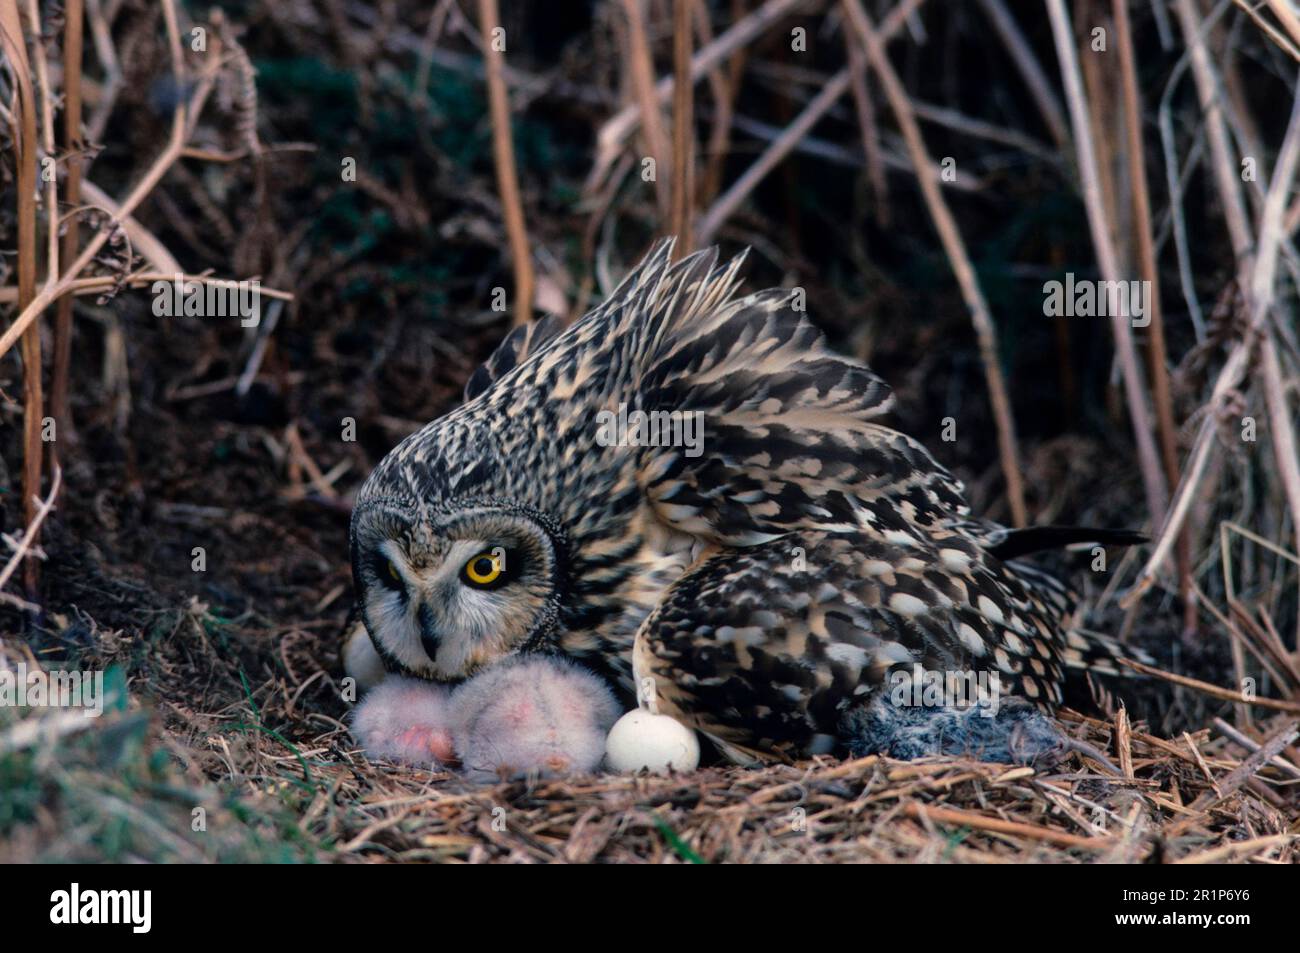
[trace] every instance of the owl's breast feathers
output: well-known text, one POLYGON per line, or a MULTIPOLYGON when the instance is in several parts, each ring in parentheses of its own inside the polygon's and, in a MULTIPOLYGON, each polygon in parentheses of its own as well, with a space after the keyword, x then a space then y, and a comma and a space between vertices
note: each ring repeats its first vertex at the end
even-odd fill
POLYGON ((1070 640, 1073 600, 1058 581, 996 555, 1008 532, 971 517, 961 484, 916 441, 876 421, 893 405, 890 388, 865 365, 830 351, 787 289, 737 296, 741 257, 719 267, 715 251, 696 253, 673 265, 668 242, 659 244, 602 305, 565 331, 552 321, 517 330, 467 386, 468 403, 408 438, 381 463, 360 494, 404 492, 424 507, 451 507, 468 497, 519 501, 551 515, 566 528, 572 562, 564 620, 570 643, 580 650, 623 654, 617 667, 625 672, 634 632, 655 628, 651 656, 690 709, 734 713, 712 719, 720 736, 731 721, 762 723, 756 736, 773 743, 827 733, 844 704, 878 686, 890 667, 915 661, 947 668, 986 664, 1000 671, 1013 690, 1051 708, 1060 700, 1063 665, 1079 664, 1086 654, 1070 640), (697 446, 629 444, 599 440, 601 412, 694 415, 701 427, 697 446), (717 551, 687 572, 692 545, 717 551))

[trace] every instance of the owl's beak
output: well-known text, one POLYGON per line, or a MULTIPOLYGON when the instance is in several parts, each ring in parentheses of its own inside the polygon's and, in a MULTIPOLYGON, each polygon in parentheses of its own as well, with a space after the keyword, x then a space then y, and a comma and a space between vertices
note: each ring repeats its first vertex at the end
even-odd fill
POLYGON ((435 628, 433 613, 429 606, 421 604, 417 613, 417 618, 420 630, 420 638, 423 649, 431 661, 435 661, 441 639, 435 628))

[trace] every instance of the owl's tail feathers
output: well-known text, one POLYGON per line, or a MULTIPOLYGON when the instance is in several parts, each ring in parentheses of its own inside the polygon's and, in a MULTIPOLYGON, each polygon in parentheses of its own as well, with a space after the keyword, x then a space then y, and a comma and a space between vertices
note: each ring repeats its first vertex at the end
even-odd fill
POLYGON ((1080 543, 1121 546, 1136 545, 1149 541, 1145 535, 1134 531, 1072 526, 1042 526, 1022 529, 1006 530, 987 550, 1004 562, 1031 553, 1052 549, 1057 549, 1080 543))
POLYGON ((1152 658, 1141 650, 1127 645, 1103 633, 1080 627, 1073 623, 1076 606, 1075 594, 1055 576, 1027 563, 1012 561, 1024 554, 1081 543, 1122 546, 1142 543, 1147 539, 1144 535, 1130 531, 1068 526, 1046 526, 1015 530, 1005 530, 1001 536, 985 545, 989 552, 1008 563, 1019 581, 1036 597, 1054 610, 1067 632, 1063 661, 1067 668, 1107 676, 1131 677, 1136 674, 1133 670, 1118 664, 1117 659, 1129 659, 1152 665, 1152 658))
POLYGON ((1154 659, 1146 652, 1136 647, 1125 644, 1106 634, 1076 626, 1067 632, 1063 661, 1067 668, 1113 677, 1140 677, 1134 670, 1118 663, 1120 659, 1135 661, 1148 665, 1154 665, 1154 659))
POLYGON ((1120 642, 1107 634, 1082 627, 1078 624, 1077 601, 1076 594, 1056 576, 1028 563, 1012 562, 1007 564, 1017 580, 1041 606, 1046 607, 1057 620, 1060 627, 1067 634, 1061 660, 1068 669, 1087 671, 1109 676, 1129 677, 1135 675, 1134 671, 1118 664, 1117 659, 1129 659, 1153 665, 1151 657, 1141 650, 1120 642))
POLYGON ((1155 660, 1142 649, 1122 643, 1107 635, 1083 628, 1073 628, 1068 631, 1063 660, 1065 666, 1062 704, 1080 711, 1094 709, 1111 718, 1121 706, 1140 714, 1147 711, 1147 689, 1138 690, 1135 680, 1145 678, 1143 674, 1123 664, 1119 660, 1136 661, 1150 666, 1155 660))

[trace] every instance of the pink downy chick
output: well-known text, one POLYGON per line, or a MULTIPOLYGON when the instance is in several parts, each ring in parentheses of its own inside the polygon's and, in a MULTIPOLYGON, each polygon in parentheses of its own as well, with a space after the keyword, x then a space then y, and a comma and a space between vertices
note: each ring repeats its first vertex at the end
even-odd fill
POLYGON ((457 688, 452 695, 452 735, 465 775, 481 781, 532 774, 553 776, 594 771, 602 760, 607 732, 622 711, 609 688, 595 675, 568 662, 550 657, 532 657, 496 665, 457 688))
POLYGON ((448 687, 417 679, 390 675, 365 695, 353 713, 351 727, 352 733, 371 759, 389 759, 418 765, 445 764, 456 760, 451 725, 451 692, 448 687))

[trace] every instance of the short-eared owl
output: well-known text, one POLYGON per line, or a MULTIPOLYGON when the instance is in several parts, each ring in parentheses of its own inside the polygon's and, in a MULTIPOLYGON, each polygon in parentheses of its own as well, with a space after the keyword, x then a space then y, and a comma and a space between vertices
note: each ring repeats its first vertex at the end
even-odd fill
POLYGON ((906 669, 995 672, 998 690, 1050 714, 1061 700, 1065 668, 1109 669, 1120 647, 1076 630, 1073 600, 1060 582, 1014 559, 1023 553, 1071 541, 1134 542, 1131 534, 1054 528, 1014 531, 972 517, 960 483, 911 438, 878 422, 894 400, 887 385, 863 364, 830 351, 784 289, 738 295, 740 258, 719 267, 715 250, 671 264, 671 244, 661 243, 597 309, 566 330, 550 319, 516 330, 467 384, 465 404, 402 441, 377 467, 357 496, 351 531, 351 554, 360 610, 374 648, 387 671, 452 684, 514 655, 551 652, 577 660, 627 691, 650 685, 660 710, 702 730, 731 758, 793 757, 845 748, 860 750, 891 674, 906 669))

